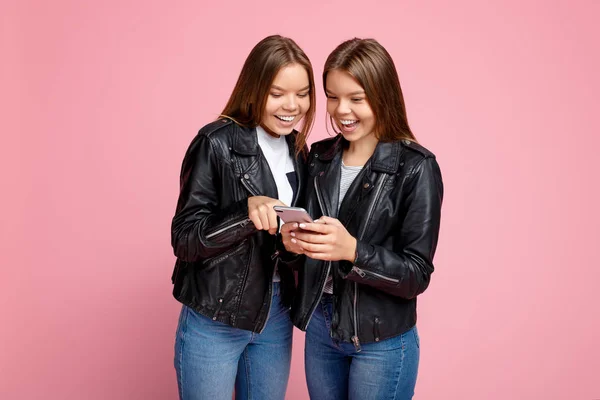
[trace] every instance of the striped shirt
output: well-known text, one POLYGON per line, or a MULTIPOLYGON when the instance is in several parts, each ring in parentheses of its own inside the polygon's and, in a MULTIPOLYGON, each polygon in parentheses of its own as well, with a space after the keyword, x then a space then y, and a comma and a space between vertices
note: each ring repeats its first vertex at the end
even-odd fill
MULTIPOLYGON (((338 208, 338 213, 342 202, 349 188, 357 176, 363 168, 363 166, 345 166, 342 160, 341 169, 341 174, 339 195, 338 208)), ((331 272, 327 279, 324 290, 324 293, 333 294, 333 281, 332 277, 331 272)))

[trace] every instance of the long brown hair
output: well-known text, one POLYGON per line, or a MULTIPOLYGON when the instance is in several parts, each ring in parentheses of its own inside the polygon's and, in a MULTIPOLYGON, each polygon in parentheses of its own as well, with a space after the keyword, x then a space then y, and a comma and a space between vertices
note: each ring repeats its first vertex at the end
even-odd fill
POLYGON ((326 79, 329 72, 333 70, 345 71, 358 81, 363 88, 367 99, 375 117, 375 135, 379 141, 391 141, 405 139, 417 141, 409 126, 407 118, 405 104, 397 72, 392 58, 382 45, 373 39, 364 39, 354 38, 341 43, 328 57, 324 66, 323 79, 323 86, 326 91, 326 79))
POLYGON ((300 153, 306 144, 306 140, 314 122, 315 110, 315 87, 313 69, 310 61, 304 52, 292 39, 273 34, 261 40, 252 50, 247 58, 231 95, 221 115, 234 121, 242 126, 254 128, 260 124, 262 116, 272 84, 277 74, 282 68, 291 64, 298 64, 306 69, 309 79, 309 92, 310 106, 305 115, 302 128, 296 139, 296 152, 300 153))

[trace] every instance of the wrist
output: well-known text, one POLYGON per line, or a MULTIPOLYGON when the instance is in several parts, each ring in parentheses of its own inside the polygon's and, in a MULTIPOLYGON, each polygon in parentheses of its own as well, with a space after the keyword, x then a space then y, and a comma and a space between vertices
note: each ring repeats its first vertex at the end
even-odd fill
POLYGON ((357 246, 357 242, 356 238, 352 237, 351 240, 351 244, 348 249, 345 259, 346 260, 353 263, 355 261, 356 257, 357 246))

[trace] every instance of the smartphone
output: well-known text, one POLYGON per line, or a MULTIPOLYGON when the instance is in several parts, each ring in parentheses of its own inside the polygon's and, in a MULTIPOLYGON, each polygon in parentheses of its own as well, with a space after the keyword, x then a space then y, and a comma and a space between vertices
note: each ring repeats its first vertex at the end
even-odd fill
POLYGON ((292 222, 303 223, 310 223, 314 221, 304 208, 298 207, 273 206, 273 208, 279 217, 286 223, 292 222))

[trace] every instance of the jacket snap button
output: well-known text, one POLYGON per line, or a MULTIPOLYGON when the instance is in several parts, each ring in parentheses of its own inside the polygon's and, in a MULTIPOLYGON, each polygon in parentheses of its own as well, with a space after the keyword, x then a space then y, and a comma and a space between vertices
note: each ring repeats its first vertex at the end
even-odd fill
POLYGON ((378 338, 380 337, 376 337, 375 340, 377 342, 379 342, 380 339, 378 338))
POLYGON ((368 183, 366 183, 362 186, 366 189, 369 188, 370 184, 368 183))
POLYGON ((315 158, 319 158, 319 154, 315 154, 314 158, 315 156, 315 158))
POLYGON ((403 141, 405 145, 408 145, 412 142, 410 140, 407 139, 403 140, 403 141))
POLYGON ((315 163, 311 163, 310 166, 313 167, 314 167, 315 163))
POLYGON ((249 175, 247 174, 245 174, 244 177, 244 179, 248 180, 249 179, 249 175))

